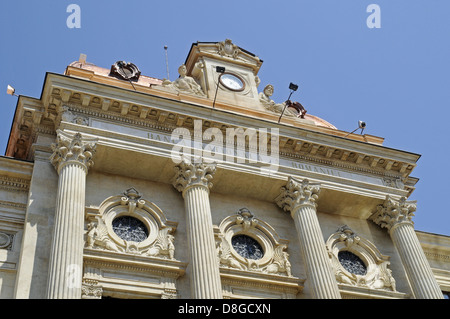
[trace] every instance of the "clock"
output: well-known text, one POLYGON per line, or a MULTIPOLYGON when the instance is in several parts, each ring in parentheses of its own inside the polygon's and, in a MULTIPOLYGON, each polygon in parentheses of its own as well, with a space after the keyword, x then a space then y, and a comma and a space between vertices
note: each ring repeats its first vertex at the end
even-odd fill
POLYGON ((243 80, 238 76, 234 74, 230 73, 222 73, 219 79, 221 84, 227 88, 228 89, 234 91, 241 91, 244 89, 245 85, 243 80))

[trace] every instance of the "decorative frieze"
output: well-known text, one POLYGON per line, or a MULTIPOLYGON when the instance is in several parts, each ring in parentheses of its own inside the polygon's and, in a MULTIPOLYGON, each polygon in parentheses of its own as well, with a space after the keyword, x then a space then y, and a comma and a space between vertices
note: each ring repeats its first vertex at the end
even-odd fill
POLYGON ((6 190, 20 192, 28 192, 30 184, 30 181, 25 179, 20 178, 1 175, 0 178, 0 188, 6 190))

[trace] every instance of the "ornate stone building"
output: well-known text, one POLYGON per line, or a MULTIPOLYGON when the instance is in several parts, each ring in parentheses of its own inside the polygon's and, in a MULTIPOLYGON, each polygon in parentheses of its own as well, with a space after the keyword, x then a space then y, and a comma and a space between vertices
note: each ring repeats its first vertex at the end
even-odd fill
POLYGON ((5 156, 0 158, 0 283, 1 298, 396 298, 441 298, 450 291, 450 237, 415 231, 412 217, 417 205, 408 199, 418 179, 410 176, 420 155, 383 146, 383 138, 341 131, 326 121, 308 113, 299 103, 272 101, 273 85, 260 86, 259 70, 263 62, 255 55, 226 40, 218 43, 194 43, 175 81, 142 76, 138 66, 120 60, 107 69, 88 63, 83 55, 67 67, 64 74, 46 73, 40 98, 19 96, 5 156))

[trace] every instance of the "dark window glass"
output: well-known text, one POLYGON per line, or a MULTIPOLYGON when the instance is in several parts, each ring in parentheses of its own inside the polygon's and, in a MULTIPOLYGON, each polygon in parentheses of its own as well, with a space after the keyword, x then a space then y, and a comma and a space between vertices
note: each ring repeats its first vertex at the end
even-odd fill
POLYGON ((358 275, 364 275, 368 272, 364 263, 359 257, 352 253, 348 251, 340 251, 338 254, 338 258, 340 262, 345 269, 351 273, 358 275))
POLYGON ((112 225, 114 232, 121 238, 126 241, 143 242, 148 236, 148 231, 145 225, 139 219, 129 216, 121 216, 114 219, 112 225))
POLYGON ((265 255, 261 246, 257 241, 250 237, 245 235, 237 235, 232 238, 232 245, 235 251, 244 258, 257 260, 262 258, 265 255))

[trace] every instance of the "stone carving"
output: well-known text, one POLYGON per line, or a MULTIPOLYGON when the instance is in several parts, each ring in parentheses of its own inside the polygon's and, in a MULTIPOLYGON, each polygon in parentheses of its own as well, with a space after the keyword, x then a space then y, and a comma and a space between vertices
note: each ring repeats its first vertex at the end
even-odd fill
POLYGON ((136 207, 141 208, 145 205, 145 201, 140 198, 142 197, 139 193, 135 188, 129 188, 122 194, 124 195, 121 199, 121 205, 126 206, 128 206, 128 212, 130 215, 134 213, 136 207))
POLYGON ((14 234, 7 233, 0 231, 0 249, 2 249, 11 250, 14 238, 14 234))
POLYGON ((154 244, 143 254, 149 256, 159 256, 161 255, 168 256, 169 259, 174 259, 175 246, 173 245, 174 236, 169 233, 173 230, 170 228, 164 228, 159 231, 158 236, 154 244))
POLYGON ((93 166, 92 158, 95 153, 97 139, 89 138, 84 138, 79 132, 73 135, 57 129, 57 142, 51 145, 53 153, 50 158, 50 161, 58 172, 67 163, 76 163, 81 165, 86 171, 93 166))
POLYGON ((81 298, 84 299, 102 299, 103 289, 99 284, 97 280, 88 279, 84 278, 82 282, 81 293, 81 298))
POLYGON ((190 163, 183 161, 176 165, 175 168, 176 174, 174 180, 173 185, 178 191, 183 192, 187 187, 194 186, 203 186, 209 189, 213 186, 211 181, 215 172, 216 168, 216 164, 194 163, 190 163))
POLYGON ((401 178, 394 178, 384 177, 382 180, 383 184, 386 186, 399 189, 404 189, 404 185, 405 186, 401 180, 401 178))
MULTIPOLYGON (((277 113, 282 113, 284 106, 284 104, 280 104, 273 101, 271 98, 274 92, 274 88, 271 84, 267 84, 269 85, 266 85, 263 91, 259 93, 259 99, 263 106, 268 110, 277 113)), ((291 116, 293 115, 288 112, 286 114, 287 116, 291 116)))
POLYGON ((96 223, 91 221, 88 225, 87 242, 87 248, 95 248, 93 247, 109 250, 120 252, 124 252, 124 249, 120 249, 109 236, 109 232, 103 219, 96 215, 96 223))
POLYGON ((64 105, 61 108, 61 112, 60 116, 62 121, 74 123, 79 125, 83 125, 88 126, 89 122, 88 118, 83 116, 77 115, 70 111, 68 106, 64 105))
POLYGON ((230 57, 234 59, 236 59, 239 55, 241 51, 239 47, 232 43, 232 40, 228 39, 224 40, 226 41, 218 42, 217 44, 218 50, 218 54, 222 56, 230 57))
POLYGON ((87 225, 86 242, 86 248, 91 249, 98 249, 116 252, 134 254, 145 256, 174 260, 175 249, 173 232, 176 230, 175 223, 166 221, 161 210, 155 205, 143 199, 136 189, 130 188, 121 195, 112 197, 103 202, 99 209, 99 213, 89 217, 89 221, 87 225), (139 242, 131 240, 126 240, 118 236, 115 232, 112 225, 113 220, 118 216, 122 218, 124 216, 128 216, 139 219, 148 229, 148 237, 139 242))
POLYGON ((368 240, 358 235, 346 225, 343 225, 333 234, 329 237, 326 243, 327 248, 331 261, 332 266, 335 273, 335 277, 338 283, 353 286, 392 291, 396 291, 396 287, 395 280, 389 267, 389 257, 384 255, 368 240), (366 266, 366 270, 365 274, 357 274, 349 272, 339 261, 338 254, 343 251, 347 251, 354 254, 359 257, 366 266))
POLYGON ((383 205, 378 205, 377 210, 370 218, 373 222, 383 228, 387 228, 389 232, 393 227, 401 223, 408 223, 412 225, 414 224, 412 218, 416 209, 416 201, 407 201, 406 197, 402 197, 398 200, 396 200, 390 196, 387 195, 383 205))
POLYGON ((308 179, 306 179, 299 181, 291 177, 289 177, 287 185, 281 188, 281 192, 279 196, 275 200, 279 207, 283 209, 284 211, 294 213, 297 206, 307 205, 316 207, 316 201, 320 192, 320 188, 319 184, 314 184, 310 183, 308 179))
POLYGON ((162 85, 164 87, 173 89, 178 92, 197 95, 201 96, 205 96, 205 94, 202 89, 202 88, 196 81, 193 77, 187 75, 187 70, 185 65, 183 63, 178 69, 179 74, 179 78, 172 82, 166 79, 163 80, 162 85))
POLYGON ((219 266, 229 268, 246 271, 258 272, 291 277, 291 265, 289 261, 289 254, 285 251, 289 245, 286 240, 279 239, 275 231, 267 224, 255 218, 251 212, 245 208, 241 208, 235 215, 227 217, 223 220, 216 233, 216 247, 219 266), (244 235, 249 236, 260 243, 264 251, 263 256, 257 259, 245 258, 234 249, 232 244, 232 240, 235 235, 239 236, 244 235))
POLYGON ((292 276, 291 269, 291 265, 288 259, 289 258, 289 254, 288 253, 284 251, 287 247, 286 245, 280 245, 274 249, 273 260, 273 262, 266 267, 266 272, 275 274, 282 273, 286 273, 287 276, 292 276))

